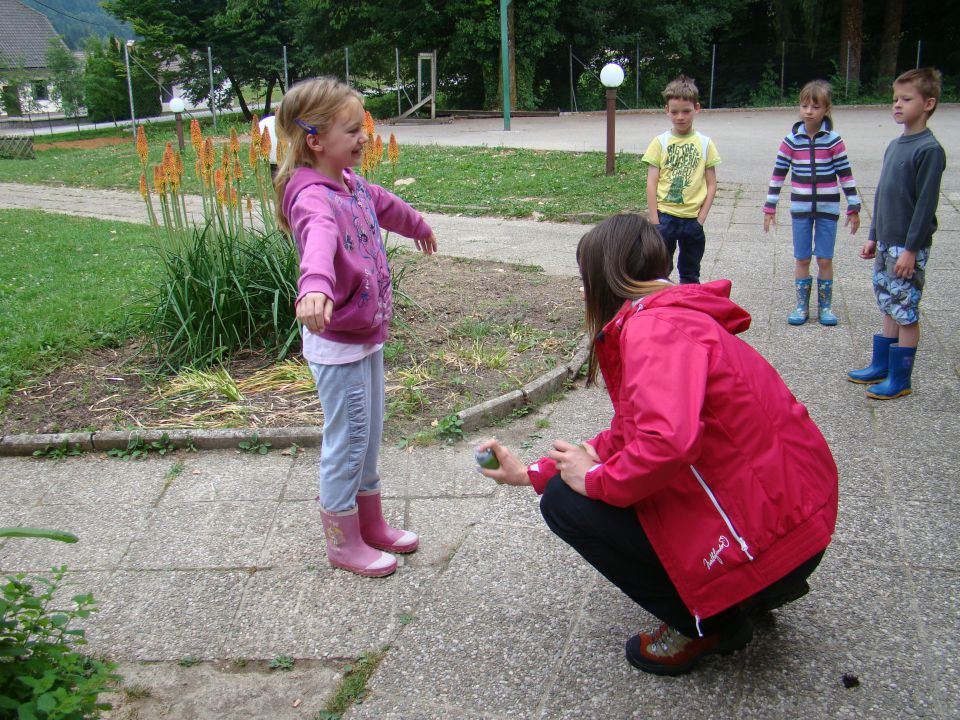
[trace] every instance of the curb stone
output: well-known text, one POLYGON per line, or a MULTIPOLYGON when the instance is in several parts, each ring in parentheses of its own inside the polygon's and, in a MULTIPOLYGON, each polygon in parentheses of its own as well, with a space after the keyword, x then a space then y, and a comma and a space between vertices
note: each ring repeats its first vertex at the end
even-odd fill
MULTIPOLYGON (((46 448, 65 445, 86 452, 97 452, 127 448, 131 440, 140 437, 145 443, 159 442, 165 434, 169 442, 180 449, 191 447, 204 450, 237 448, 239 442, 250 439, 255 432, 261 442, 269 442, 273 448, 286 448, 295 444, 300 447, 319 447, 322 443, 322 430, 315 426, 294 426, 285 428, 201 429, 158 429, 42 434, 13 434, 0 437, 0 456, 14 456, 31 455, 46 448)), ((578 345, 571 360, 551 370, 521 388, 459 412, 464 431, 474 431, 508 416, 519 407, 540 403, 577 375, 590 352, 585 336, 578 345)))

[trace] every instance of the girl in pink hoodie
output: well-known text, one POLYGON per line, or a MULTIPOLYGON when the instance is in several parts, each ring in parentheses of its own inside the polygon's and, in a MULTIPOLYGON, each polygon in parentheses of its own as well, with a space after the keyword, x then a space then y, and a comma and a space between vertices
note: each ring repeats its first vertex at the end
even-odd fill
POLYGON ((301 260, 296 309, 302 327, 304 355, 315 379, 324 416, 323 443, 320 464, 319 501, 330 564, 368 577, 389 576, 396 568, 396 560, 389 552, 408 553, 418 549, 418 535, 391 527, 383 518, 377 465, 383 421, 384 395, 383 347, 392 313, 391 277, 380 227, 414 239, 418 249, 429 255, 437 249, 434 234, 422 216, 400 198, 354 174, 369 136, 365 133, 362 97, 353 89, 332 78, 314 78, 297 83, 285 95, 277 113, 276 128, 289 146, 275 178, 279 224, 295 238, 301 260))

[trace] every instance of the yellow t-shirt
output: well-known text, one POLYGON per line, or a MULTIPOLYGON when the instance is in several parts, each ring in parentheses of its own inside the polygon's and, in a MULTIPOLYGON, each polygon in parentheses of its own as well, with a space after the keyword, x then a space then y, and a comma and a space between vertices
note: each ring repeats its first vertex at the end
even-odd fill
POLYGON ((722 161, 712 139, 694 131, 682 136, 676 136, 670 130, 652 139, 641 160, 660 169, 657 191, 657 210, 682 218, 696 218, 706 198, 705 170, 715 166, 722 161))

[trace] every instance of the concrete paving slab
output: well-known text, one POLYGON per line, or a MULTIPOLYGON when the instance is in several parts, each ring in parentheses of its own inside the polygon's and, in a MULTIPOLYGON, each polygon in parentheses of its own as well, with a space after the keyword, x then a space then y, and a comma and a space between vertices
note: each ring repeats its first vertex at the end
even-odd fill
POLYGON ((264 662, 246 662, 241 666, 229 661, 184 667, 176 663, 122 663, 118 671, 123 677, 125 691, 102 698, 114 705, 110 718, 222 718, 226 717, 267 718, 274 720, 297 720, 315 718, 335 691, 341 676, 338 668, 326 667, 319 662, 298 661, 290 671, 274 671, 264 662))
POLYGON ((149 508, 133 505, 71 505, 57 504, 35 507, 24 513, 20 520, 24 526, 55 529, 73 533, 80 541, 71 544, 45 540, 24 539, 6 544, 0 551, 0 567, 32 572, 44 572, 55 566, 65 564, 74 571, 112 570, 119 566, 127 552, 133 538, 141 531, 151 512, 149 508))
POLYGON ((378 650, 391 643, 402 628, 405 616, 417 616, 421 595, 435 578, 435 570, 428 568, 402 568, 389 578, 379 579, 364 578, 332 569, 324 560, 313 570, 305 571, 300 568, 282 568, 255 572, 245 585, 242 600, 221 640, 220 657, 271 658, 281 654, 298 658, 349 659, 371 650, 378 650))
POLYGON ((181 568, 227 569, 252 567, 256 565, 276 511, 276 503, 256 502, 203 502, 165 506, 156 508, 125 556, 122 565, 125 569, 144 569, 166 570, 181 568))
POLYGON ((259 500, 280 501, 294 459, 275 453, 264 455, 250 455, 228 450, 210 451, 201 458, 197 454, 181 456, 182 468, 175 477, 171 478, 160 502, 161 506, 204 501, 255 501, 259 500))
POLYGON ((956 558, 960 552, 960 535, 956 530, 960 525, 960 504, 952 502, 930 502, 900 501, 899 509, 904 539, 904 552, 911 566, 931 569, 948 570, 955 569, 956 558))
POLYGON ((100 610, 89 621, 87 637, 93 652, 105 653, 115 659, 145 661, 175 661, 188 657, 213 660, 222 657, 221 648, 237 612, 245 585, 251 578, 246 570, 192 570, 158 571, 132 569, 114 572, 102 585, 87 585, 98 601, 100 610))
POLYGON ((960 588, 955 570, 945 572, 913 568, 910 573, 917 587, 916 602, 919 617, 922 622, 927 649, 924 659, 929 672, 938 679, 941 710, 942 717, 960 717, 960 644, 956 630, 960 621, 960 588))
POLYGON ((44 461, 43 473, 49 484, 43 499, 43 504, 100 505, 152 505, 162 495, 166 477, 175 460, 167 457, 148 463, 121 460, 98 455, 88 455, 66 462, 44 461))

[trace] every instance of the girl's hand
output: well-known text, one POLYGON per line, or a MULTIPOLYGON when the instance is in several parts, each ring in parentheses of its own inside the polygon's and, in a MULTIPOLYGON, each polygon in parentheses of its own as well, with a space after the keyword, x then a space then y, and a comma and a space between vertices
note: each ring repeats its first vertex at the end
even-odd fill
POLYGON ((764 232, 769 232, 770 226, 776 226, 776 222, 775 215, 771 213, 765 213, 764 216, 764 223, 763 221, 764 232))
POLYGON ((860 251, 860 257, 863 259, 871 259, 875 258, 876 252, 876 241, 868 241, 863 244, 860 251))
POLYGON ((309 292, 301 298, 296 307, 296 318, 313 333, 317 334, 322 332, 331 319, 333 307, 333 301, 322 292, 309 292))
POLYGON ((580 494, 586 496, 585 481, 585 475, 599 460, 594 458, 581 446, 576 446, 561 440, 555 440, 553 449, 547 454, 551 459, 555 460, 562 479, 571 489, 580 494))
POLYGON ((859 213, 853 212, 855 213, 849 213, 846 218, 845 225, 850 226, 851 235, 856 234, 860 226, 860 222, 859 213))
POLYGON ((914 276, 916 261, 916 252, 903 250, 898 258, 894 268, 895 273, 899 278, 906 279, 910 279, 914 276))
POLYGON ((415 239, 415 245, 418 250, 428 255, 433 254, 437 249, 437 242, 433 233, 431 232, 430 237, 423 239, 415 239))
POLYGON ((500 463, 500 468, 490 469, 479 467, 479 471, 485 476, 492 479, 499 484, 505 484, 515 486, 531 485, 526 466, 522 463, 506 448, 499 443, 495 438, 491 438, 480 445, 475 450, 479 452, 488 449, 492 450, 500 463))

